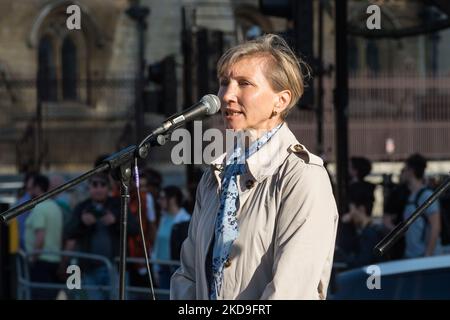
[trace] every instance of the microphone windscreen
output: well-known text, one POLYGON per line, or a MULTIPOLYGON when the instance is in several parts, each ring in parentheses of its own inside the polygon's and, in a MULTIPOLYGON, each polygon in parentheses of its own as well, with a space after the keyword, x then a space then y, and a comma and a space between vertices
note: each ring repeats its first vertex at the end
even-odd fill
POLYGON ((208 106, 207 110, 207 114, 210 115, 217 113, 220 109, 221 104, 220 100, 217 96, 212 94, 209 94, 202 97, 201 101, 207 105, 208 106))

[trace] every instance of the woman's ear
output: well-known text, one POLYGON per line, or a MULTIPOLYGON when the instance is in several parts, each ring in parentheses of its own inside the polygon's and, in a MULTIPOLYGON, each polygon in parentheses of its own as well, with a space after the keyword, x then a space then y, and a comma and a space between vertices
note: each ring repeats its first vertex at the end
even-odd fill
POLYGON ((277 97, 278 102, 277 102, 275 110, 276 110, 278 114, 282 113, 289 105, 291 101, 291 94, 290 90, 284 90, 277 93, 278 99, 277 97))

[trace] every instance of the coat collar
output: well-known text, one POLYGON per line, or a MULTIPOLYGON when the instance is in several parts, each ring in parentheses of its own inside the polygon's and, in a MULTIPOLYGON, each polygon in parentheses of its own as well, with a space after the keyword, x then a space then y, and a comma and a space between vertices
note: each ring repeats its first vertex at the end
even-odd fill
MULTIPOLYGON (((266 178, 274 174, 289 155, 291 153, 304 154, 305 162, 309 162, 312 157, 319 158, 313 155, 302 145, 298 141, 288 127, 287 123, 283 123, 283 124, 278 131, 259 151, 255 153, 246 160, 246 165, 249 172, 257 182, 261 182, 266 178)), ((216 179, 220 186, 220 175, 224 168, 226 153, 221 155, 211 163, 211 168, 216 179)))

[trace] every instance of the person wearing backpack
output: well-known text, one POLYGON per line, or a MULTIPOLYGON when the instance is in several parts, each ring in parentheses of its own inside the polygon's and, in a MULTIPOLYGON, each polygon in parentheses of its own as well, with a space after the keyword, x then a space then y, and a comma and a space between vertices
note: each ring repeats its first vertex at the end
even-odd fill
MULTIPOLYGON (((439 244, 439 237, 441 228, 440 211, 439 203, 435 200, 425 211, 422 216, 417 219, 413 224, 411 224, 405 235, 405 258, 414 258, 434 255, 439 244)), ((405 177, 408 187, 411 192, 404 210, 403 215, 404 220, 408 219, 415 211, 415 210, 429 198, 433 192, 430 188, 425 185, 424 180, 424 175, 427 164, 426 158, 419 154, 412 154, 406 161, 404 171, 405 177)))

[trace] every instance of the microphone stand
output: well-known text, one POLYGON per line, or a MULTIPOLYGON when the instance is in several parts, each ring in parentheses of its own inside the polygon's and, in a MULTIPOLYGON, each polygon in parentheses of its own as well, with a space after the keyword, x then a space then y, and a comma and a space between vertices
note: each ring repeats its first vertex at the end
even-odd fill
POLYGON ((400 223, 386 236, 374 247, 374 253, 380 256, 384 255, 392 246, 394 244, 398 241, 400 237, 404 235, 411 224, 422 215, 427 208, 448 188, 450 187, 450 176, 448 176, 444 182, 440 185, 426 201, 416 209, 414 213, 406 220, 400 223))
POLYGON ((167 132, 156 136, 152 135, 148 137, 137 147, 133 145, 123 149, 118 152, 113 154, 106 159, 97 167, 79 176, 60 186, 22 204, 6 211, 0 214, 0 222, 7 223, 12 219, 25 212, 30 210, 38 204, 84 181, 97 174, 105 171, 109 171, 115 180, 120 181, 121 206, 120 223, 120 247, 119 270, 119 300, 125 300, 125 277, 126 263, 127 225, 128 205, 130 196, 129 190, 132 174, 132 162, 135 157, 145 159, 151 146, 163 146, 168 140, 171 132, 167 132))

